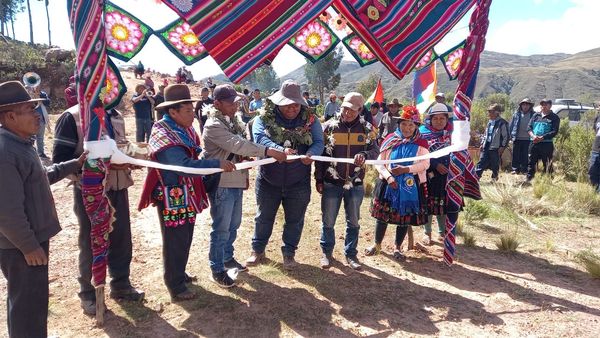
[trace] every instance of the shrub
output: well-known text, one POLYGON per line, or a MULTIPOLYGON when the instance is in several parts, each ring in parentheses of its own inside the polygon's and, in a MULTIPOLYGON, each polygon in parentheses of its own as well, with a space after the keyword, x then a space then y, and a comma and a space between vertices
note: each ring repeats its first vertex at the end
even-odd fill
POLYGON ((476 244, 476 240, 474 234, 470 232, 463 232, 462 236, 464 245, 468 247, 474 247, 476 244))
POLYGON ((519 247, 520 243, 515 232, 510 232, 504 234, 500 236, 499 240, 496 243, 496 245, 499 250, 506 251, 514 252, 519 247))
POLYGON ((490 207, 486 202, 482 201, 470 201, 466 205, 464 209, 464 219, 467 224, 473 224, 481 222, 489 216, 490 212, 490 207))
POLYGON ((582 126, 578 125, 574 127, 568 127, 568 121, 564 120, 561 123, 561 130, 557 138, 556 145, 555 157, 562 172, 567 180, 581 182, 588 182, 588 163, 591 150, 595 135, 588 129, 582 126))
POLYGON ((588 184, 584 183, 578 183, 575 187, 573 193, 569 194, 569 199, 571 206, 571 208, 585 212, 592 215, 600 215, 600 196, 597 192, 595 188, 588 184))
POLYGON ((365 192, 365 196, 370 197, 371 197, 373 193, 374 187, 378 178, 378 172, 375 168, 371 166, 367 166, 363 183, 365 192))
POLYGON ((591 250, 587 249, 582 251, 581 251, 576 255, 576 259, 582 264, 590 275, 594 278, 600 278, 600 257, 592 252, 591 250))

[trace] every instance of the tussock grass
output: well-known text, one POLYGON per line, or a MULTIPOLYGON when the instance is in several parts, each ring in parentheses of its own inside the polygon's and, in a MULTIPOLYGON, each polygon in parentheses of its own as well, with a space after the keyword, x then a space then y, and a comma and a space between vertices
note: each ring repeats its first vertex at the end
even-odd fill
POLYGON ((514 252, 520 246, 520 242, 517 236, 516 232, 509 232, 500 236, 500 237, 497 242, 496 240, 496 245, 498 249, 503 251, 514 252))
POLYGON ((461 235, 464 233, 464 224, 462 220, 460 218, 456 224, 455 229, 455 231, 456 235, 460 236, 461 235))
POLYGON ((600 278, 600 256, 593 253, 590 249, 585 249, 587 250, 580 251, 576 256, 577 261, 581 263, 585 268, 588 273, 594 278, 600 278))
POLYGON ((476 239, 474 234, 470 232, 467 231, 462 233, 463 244, 468 247, 474 247, 476 244, 476 239))
POLYGON ((467 224, 472 224, 481 223, 484 219, 488 218, 491 210, 490 206, 486 202, 479 200, 481 201, 470 201, 465 205, 464 212, 464 219, 467 224))

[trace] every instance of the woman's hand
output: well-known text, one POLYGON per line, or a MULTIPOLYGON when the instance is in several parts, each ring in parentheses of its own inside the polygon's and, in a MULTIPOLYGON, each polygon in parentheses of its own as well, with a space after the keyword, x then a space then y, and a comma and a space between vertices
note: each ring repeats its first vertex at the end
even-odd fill
POLYGON ((395 179, 395 178, 390 176, 387 180, 388 185, 392 187, 395 190, 399 189, 398 188, 398 184, 395 179))
POLYGON ((400 176, 398 175, 409 173, 410 170, 409 167, 400 165, 391 170, 391 173, 395 176, 400 176))

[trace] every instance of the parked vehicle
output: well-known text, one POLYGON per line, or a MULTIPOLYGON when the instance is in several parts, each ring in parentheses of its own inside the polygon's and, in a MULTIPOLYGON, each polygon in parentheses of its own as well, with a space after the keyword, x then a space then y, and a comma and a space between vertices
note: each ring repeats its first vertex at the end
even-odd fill
MULTIPOLYGON (((572 126, 579 124, 582 119, 587 112, 593 111, 598 108, 594 105, 585 105, 581 103, 577 102, 573 99, 555 99, 552 106, 552 111, 558 115, 562 119, 569 119, 569 125, 572 126)), ((534 107, 534 111, 538 112, 541 110, 540 106, 534 107)), ((593 112, 594 115, 597 112, 593 112)))

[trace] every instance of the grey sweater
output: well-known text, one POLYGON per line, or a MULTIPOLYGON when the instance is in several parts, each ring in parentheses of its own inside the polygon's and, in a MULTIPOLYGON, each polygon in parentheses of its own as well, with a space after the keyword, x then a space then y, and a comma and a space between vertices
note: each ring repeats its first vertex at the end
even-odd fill
MULTIPOLYGON (((236 133, 235 129, 225 121, 209 115, 202 136, 204 147, 202 157, 206 159, 215 159, 224 160, 228 158, 231 153, 235 154, 232 160, 233 163, 238 163, 241 157, 265 157, 266 147, 255 143, 248 140, 241 134, 236 133)), ((219 185, 222 188, 247 188, 249 178, 248 169, 224 173, 222 173, 219 185)))
POLYGON ((80 170, 76 159, 44 168, 33 146, 33 141, 24 139, 5 129, 0 127, 0 249, 18 249, 25 254, 30 253, 40 247, 40 243, 47 241, 61 230, 55 207, 55 203, 50 189, 50 185, 80 170))

